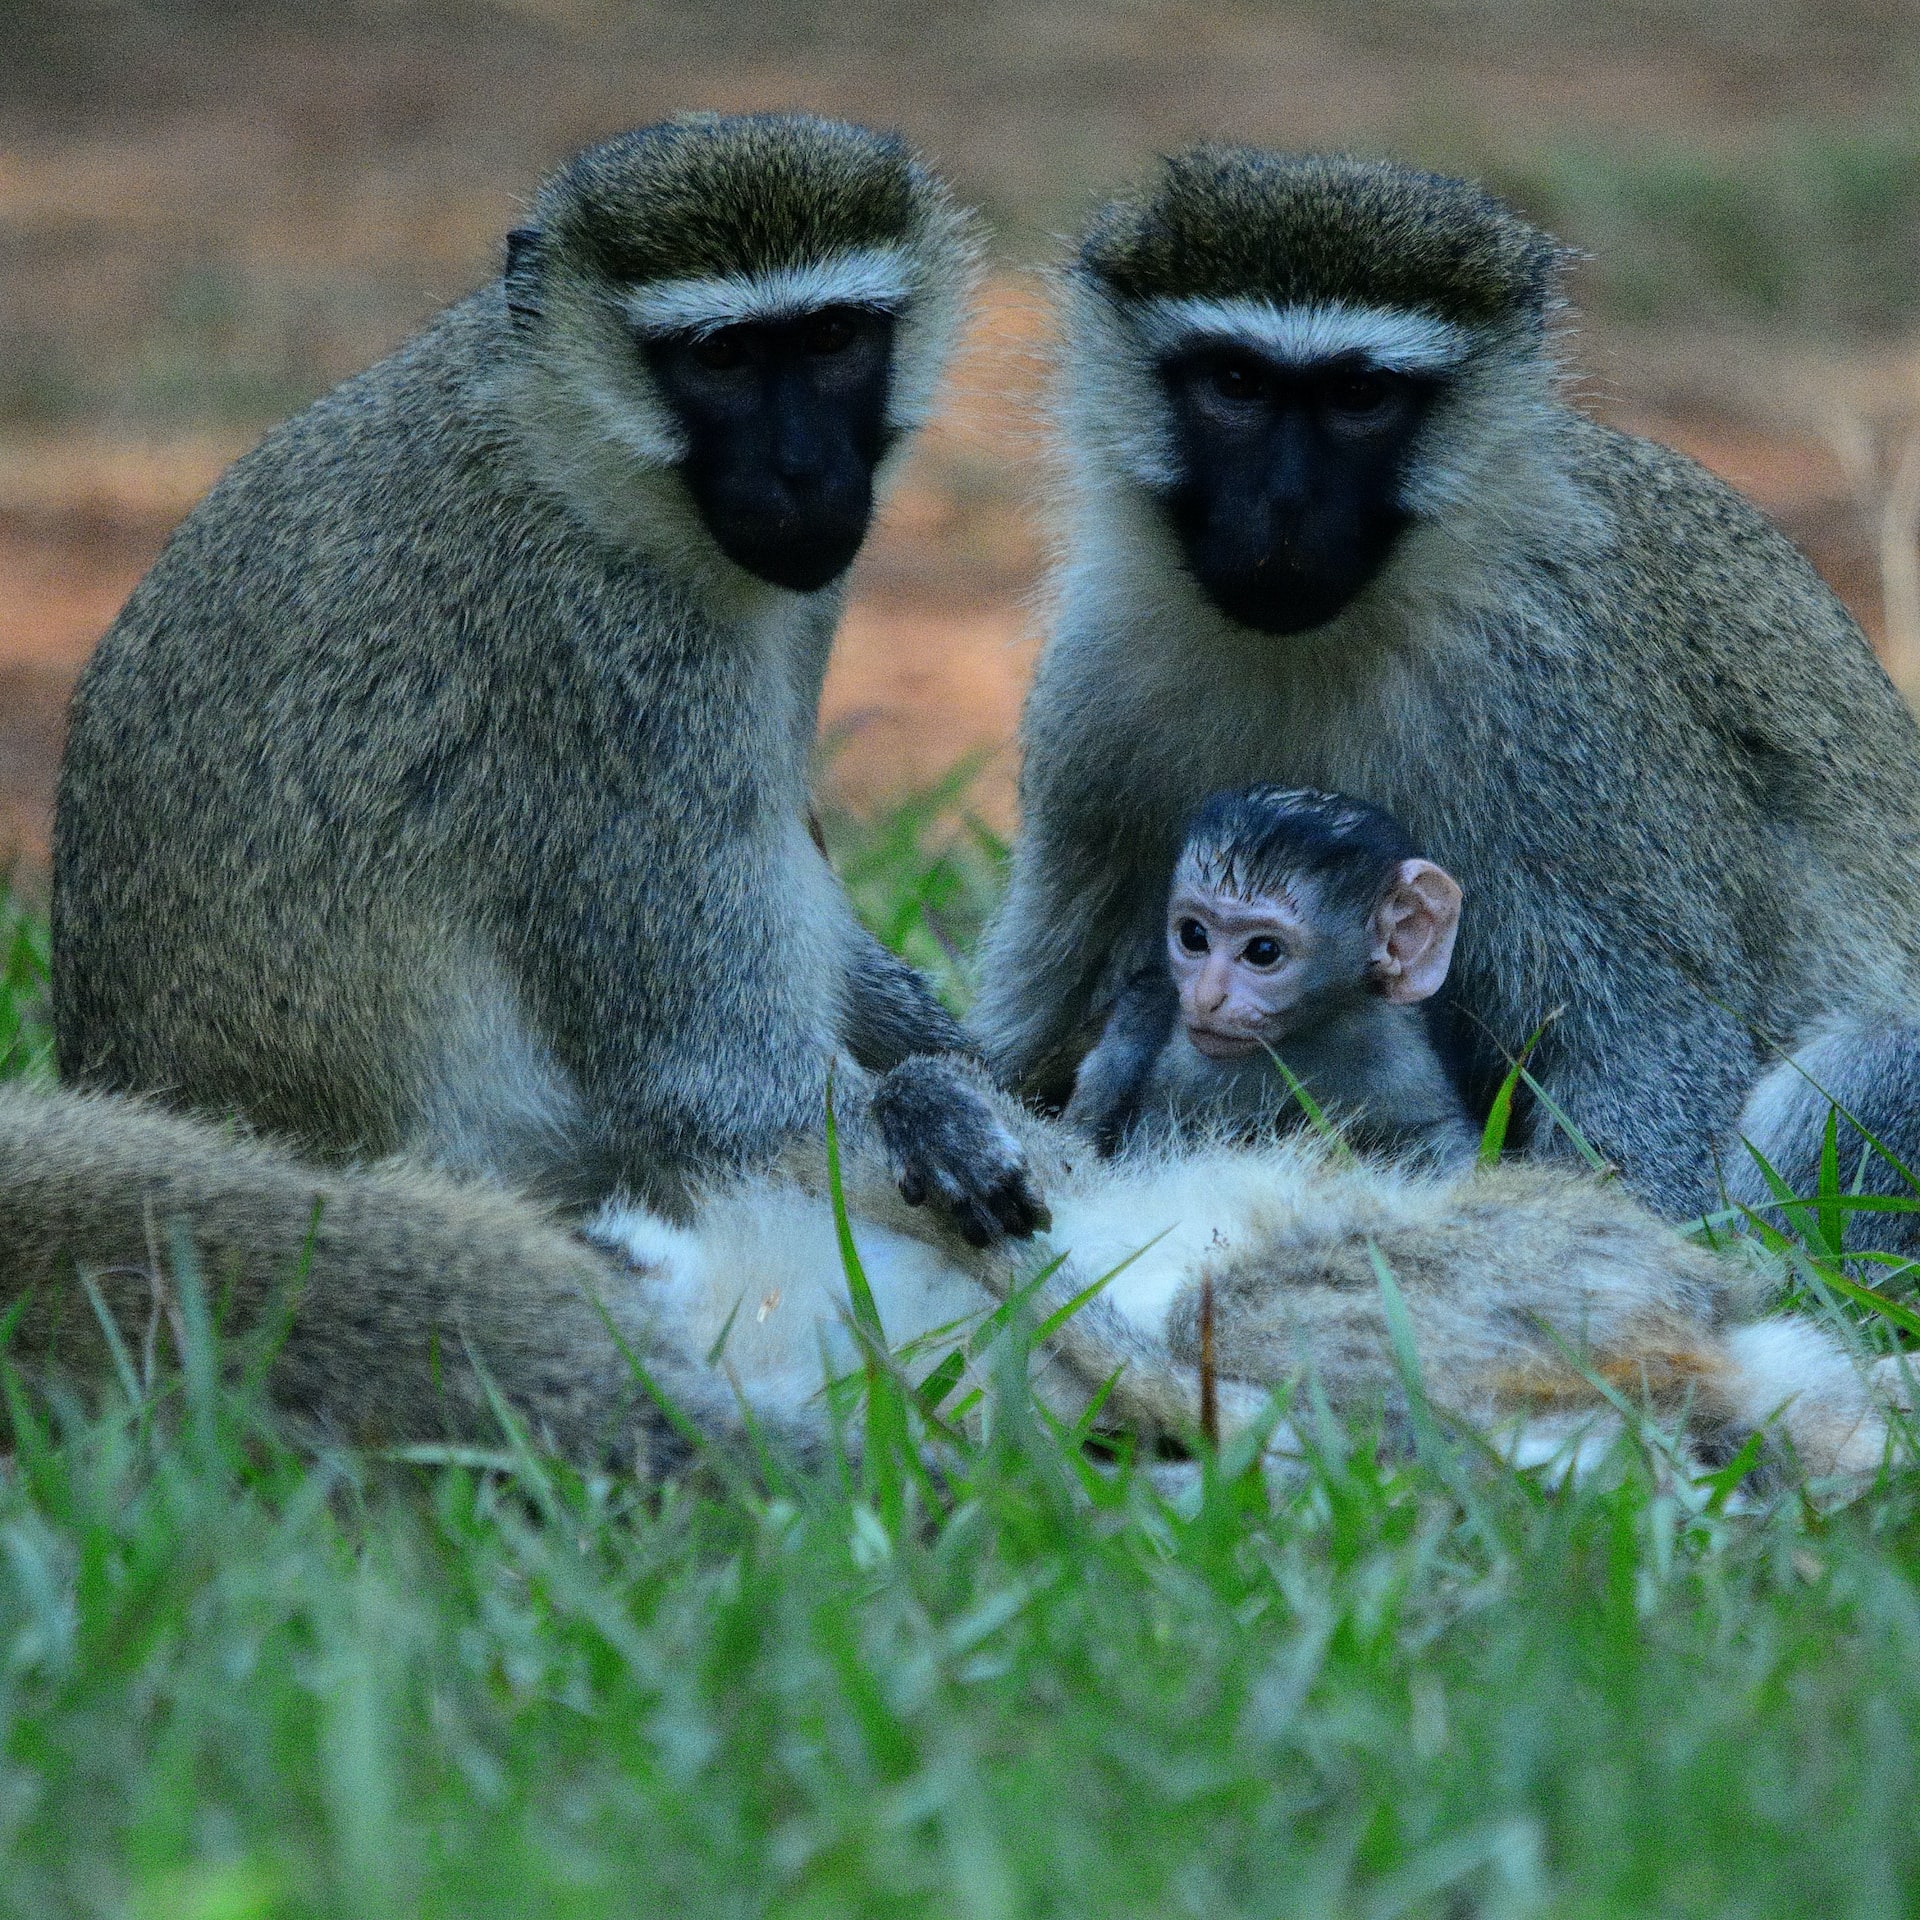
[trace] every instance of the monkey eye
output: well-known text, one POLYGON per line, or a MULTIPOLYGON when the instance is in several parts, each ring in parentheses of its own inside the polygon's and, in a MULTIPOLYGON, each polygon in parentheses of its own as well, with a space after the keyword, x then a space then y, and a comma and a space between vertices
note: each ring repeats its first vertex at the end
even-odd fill
POLYGON ((1216 363, 1211 372, 1211 384, 1219 397, 1238 402, 1252 402, 1264 397, 1267 385, 1264 370, 1254 362, 1236 359, 1226 359, 1216 363))
POLYGON ((809 317, 802 337, 805 350, 812 355, 829 356, 841 353, 853 344, 858 330, 852 317, 844 311, 824 310, 809 317))
POLYGON ((1247 964, 1257 969, 1264 970, 1276 965, 1284 955, 1284 949, 1278 940, 1270 936, 1257 936, 1244 947, 1240 957, 1247 964))
POLYGON ((1180 921, 1176 929, 1177 938, 1184 951, 1197 954, 1209 951, 1209 939, 1205 928, 1197 919, 1188 918, 1180 921))
POLYGON ((1338 376, 1331 382, 1326 395, 1326 402, 1333 410, 1350 415, 1365 415, 1377 412, 1389 402, 1392 391, 1387 381, 1380 374, 1365 370, 1356 370, 1338 376))
POLYGON ((747 359, 747 348, 742 329, 738 327, 725 327, 700 337, 691 346, 691 356, 700 367, 709 371, 720 372, 735 370, 747 359))

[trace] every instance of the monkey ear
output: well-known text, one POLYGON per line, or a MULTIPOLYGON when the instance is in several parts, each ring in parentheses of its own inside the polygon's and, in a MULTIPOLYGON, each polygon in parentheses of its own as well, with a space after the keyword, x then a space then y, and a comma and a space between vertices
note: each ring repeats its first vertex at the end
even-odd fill
POLYGON ((1431 861, 1416 858, 1402 862, 1373 912, 1371 966, 1374 983, 1384 998, 1397 1003, 1417 1003, 1437 992, 1447 976, 1456 939, 1463 889, 1449 873, 1431 861))
POLYGON ((504 278, 506 304, 515 329, 524 329, 542 313, 539 297, 541 274, 541 231, 536 225, 511 228, 506 235, 504 278))

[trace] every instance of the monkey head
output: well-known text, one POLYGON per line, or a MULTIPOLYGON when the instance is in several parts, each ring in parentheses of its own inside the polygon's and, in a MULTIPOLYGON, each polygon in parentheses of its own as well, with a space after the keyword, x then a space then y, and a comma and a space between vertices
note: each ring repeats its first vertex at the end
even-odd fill
POLYGON ((1167 909, 1166 950, 1188 1038, 1201 1054, 1220 1060, 1244 1057, 1320 1024, 1371 995, 1407 1005, 1437 993, 1447 977, 1458 927, 1463 889, 1445 869, 1413 853, 1397 821, 1364 803, 1308 790, 1260 786, 1214 795, 1196 814, 1175 870, 1167 909))
POLYGON ((534 224, 510 235, 504 294, 516 350, 535 370, 530 417, 553 471, 597 523, 693 560, 701 536, 732 565, 774 586, 809 594, 837 581, 854 559, 870 524, 877 480, 902 438, 924 418, 973 273, 971 227, 938 181, 894 138, 806 115, 690 116, 628 134, 577 156, 541 190, 534 224))
POLYGON ((1448 427, 1476 418, 1475 394, 1523 361, 1544 363, 1544 327, 1563 250, 1472 185, 1387 164, 1205 146, 1171 158, 1146 193, 1111 204, 1094 220, 1068 276, 1067 417, 1083 454, 1112 463, 1148 493, 1170 525, 1187 573, 1228 618, 1266 634, 1296 634, 1334 619, 1382 570, 1410 525, 1448 500, 1460 449, 1448 427))

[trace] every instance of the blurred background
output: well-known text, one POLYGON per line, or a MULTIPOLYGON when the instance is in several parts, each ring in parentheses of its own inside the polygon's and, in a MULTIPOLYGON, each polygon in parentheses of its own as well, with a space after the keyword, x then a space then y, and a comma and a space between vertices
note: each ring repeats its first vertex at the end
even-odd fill
POLYGON ((1920 7, 1901 0, 1359 0, 1191 6, 1172 0, 951 0, 925 8, 855 4, 616 4, 614 0, 0 1, 0 836, 30 875, 42 861, 64 699, 80 663, 180 514, 267 424, 388 350, 425 316, 495 271, 500 238, 542 172, 578 145, 679 109, 804 106, 903 129, 989 218, 994 240, 988 297, 942 415, 858 569, 854 605, 828 688, 829 782, 856 809, 923 784, 972 755, 975 805, 1002 827, 1011 819, 1012 734, 1033 648, 1031 594, 1045 550, 1036 414, 1046 346, 1042 268, 1107 188, 1194 136, 1383 153, 1482 177, 1592 257, 1576 276, 1578 397, 1597 414, 1685 447, 1744 490, 1813 555, 1911 693, 1920 691, 1920 7))

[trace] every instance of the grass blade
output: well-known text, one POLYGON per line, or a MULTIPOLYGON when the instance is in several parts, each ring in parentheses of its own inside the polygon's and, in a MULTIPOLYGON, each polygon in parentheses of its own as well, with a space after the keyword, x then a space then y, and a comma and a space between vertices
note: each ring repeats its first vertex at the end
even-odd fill
POLYGON ((1332 1122, 1304 1084, 1270 1045, 1265 1048, 1270 1060, 1283 1078, 1292 1097, 1306 1115, 1311 1130, 1330 1145, 1340 1164, 1355 1164, 1356 1157, 1342 1130, 1332 1122))
POLYGON ((1522 1079, 1591 1169, 1603 1177, 1610 1178, 1618 1171, 1592 1144, 1578 1126, 1545 1089, 1532 1073, 1522 1069, 1522 1079))
POLYGON ((1920 1341, 1920 1313, 1910 1306, 1887 1296, 1848 1275, 1839 1264, 1821 1262, 1819 1266, 1821 1277, 1832 1290, 1879 1315, 1914 1338, 1920 1341))
POLYGON ((744 1288, 737 1296, 718 1334, 705 1355, 705 1364, 710 1368, 718 1368, 745 1298, 744 1288))
POLYGON ((854 1238, 846 1201, 834 1097, 833 1071, 828 1069, 824 1123, 830 1202, 840 1260, 851 1307, 851 1318, 863 1350, 866 1393, 866 1427, 862 1458, 863 1477, 889 1535, 898 1538, 906 1518, 905 1476, 925 1472, 910 1432, 905 1394, 892 1368, 880 1314, 854 1238))
POLYGON ((1510 1128, 1514 1098, 1525 1073, 1527 1064, 1554 1015, 1548 1015, 1535 1029, 1511 1064, 1493 1101, 1482 1135, 1477 1157, 1478 1164, 1484 1167, 1496 1164, 1502 1155, 1510 1128))
POLYGON ((1818 1165, 1815 1208, 1812 1215, 1817 1227, 1820 1246, 1831 1258, 1838 1260, 1844 1252, 1844 1217, 1838 1205, 1840 1194, 1838 1155, 1838 1110, 1830 1107, 1826 1119, 1818 1165))

